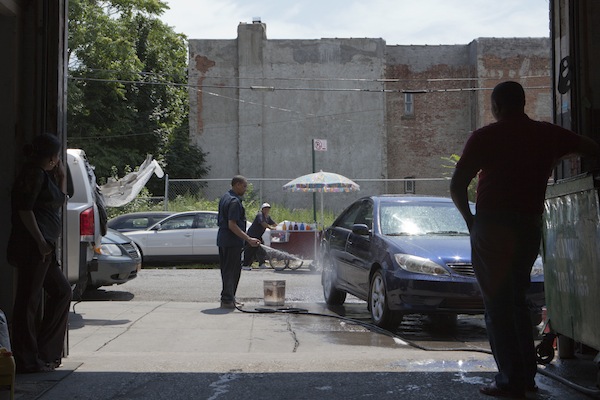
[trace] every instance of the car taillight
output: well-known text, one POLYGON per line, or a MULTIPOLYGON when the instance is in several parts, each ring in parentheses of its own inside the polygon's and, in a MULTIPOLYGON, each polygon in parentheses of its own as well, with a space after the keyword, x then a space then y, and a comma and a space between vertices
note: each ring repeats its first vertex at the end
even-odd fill
POLYGON ((94 210, 92 206, 82 212, 80 215, 80 231, 81 241, 94 241, 94 210))

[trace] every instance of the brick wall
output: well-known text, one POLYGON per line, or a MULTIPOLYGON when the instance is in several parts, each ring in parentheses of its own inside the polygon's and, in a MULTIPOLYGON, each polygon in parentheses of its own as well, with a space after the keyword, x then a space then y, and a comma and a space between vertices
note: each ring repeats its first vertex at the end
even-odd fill
MULTIPOLYGON (((467 45, 439 46, 388 46, 385 76, 389 89, 397 90, 388 93, 386 103, 388 178, 429 178, 447 176, 452 170, 446 167, 451 164, 442 159, 453 154, 460 155, 465 141, 473 130, 493 121, 489 99, 493 87, 499 82, 510 79, 518 81, 526 87, 527 99, 527 113, 534 119, 551 120, 550 44, 548 39, 478 39, 467 45), (412 92, 413 115, 407 115, 405 108, 406 92, 412 92)), ((434 188, 416 187, 416 193, 426 194, 447 195, 447 187, 440 192, 439 185, 434 188)), ((397 190, 403 193, 404 187, 399 185, 397 190)))

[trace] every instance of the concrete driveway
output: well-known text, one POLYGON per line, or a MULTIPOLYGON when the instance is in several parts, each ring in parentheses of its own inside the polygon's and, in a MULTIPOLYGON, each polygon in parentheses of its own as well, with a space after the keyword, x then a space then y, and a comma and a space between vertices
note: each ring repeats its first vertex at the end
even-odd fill
MULTIPOLYGON (((74 305, 70 317, 69 344, 70 353, 62 368, 53 373, 18 376, 17 399, 357 399, 362 398, 395 399, 407 396, 417 399, 458 399, 487 398, 478 393, 478 386, 492 382, 495 367, 492 357, 484 351, 486 343, 476 320, 459 319, 459 327, 451 333, 438 332, 422 318, 409 319, 395 336, 364 324, 369 321, 365 303, 355 300, 334 311, 327 309, 319 295, 318 275, 305 271, 298 272, 250 271, 242 275, 238 297, 246 303, 242 311, 218 309, 219 271, 143 270, 138 278, 122 286, 107 288, 74 305), (274 313, 255 312, 263 308, 263 280, 286 279, 286 308, 274 313)), ((590 398, 542 375, 538 375, 538 399, 583 399, 590 398)), ((580 384, 590 384, 596 371, 583 368, 591 360, 581 360, 579 364, 580 384)), ((550 369, 567 372, 567 364, 558 363, 550 369)))

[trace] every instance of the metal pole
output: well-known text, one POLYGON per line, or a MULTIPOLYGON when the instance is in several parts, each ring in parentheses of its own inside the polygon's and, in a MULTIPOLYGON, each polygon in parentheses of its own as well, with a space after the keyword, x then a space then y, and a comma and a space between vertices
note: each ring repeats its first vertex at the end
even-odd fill
POLYGON ((165 174, 165 182, 164 201, 164 211, 168 211, 168 207, 169 183, 169 175, 167 174, 165 174))
MULTIPOLYGON (((316 172, 315 153, 315 147, 314 143, 315 139, 312 139, 312 172, 314 173, 316 172)), ((316 210, 316 192, 313 192, 313 218, 315 223, 317 223, 316 210)))

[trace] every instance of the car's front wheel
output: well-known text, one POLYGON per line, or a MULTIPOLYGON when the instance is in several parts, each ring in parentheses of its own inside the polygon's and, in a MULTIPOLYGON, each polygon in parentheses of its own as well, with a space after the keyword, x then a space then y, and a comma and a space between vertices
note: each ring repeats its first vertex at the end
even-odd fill
POLYGON ((324 260, 323 266, 322 277, 323 292, 326 304, 334 306, 343 304, 346 298, 346 293, 336 288, 337 275, 337 271, 332 261, 329 257, 324 260))
POLYGON ((382 272, 379 270, 373 274, 370 284, 370 289, 368 301, 371 317, 375 325, 388 330, 395 330, 400 324, 402 319, 402 315, 401 313, 390 310, 387 301, 387 291, 384 278, 382 272))

